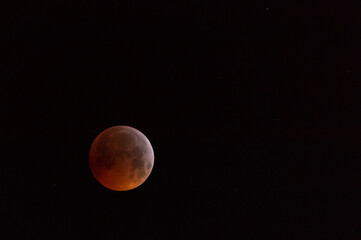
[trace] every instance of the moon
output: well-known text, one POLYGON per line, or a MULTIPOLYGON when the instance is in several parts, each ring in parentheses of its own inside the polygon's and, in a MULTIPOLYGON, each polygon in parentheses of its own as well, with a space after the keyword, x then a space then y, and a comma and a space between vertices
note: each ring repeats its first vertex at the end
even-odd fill
POLYGON ((138 130, 132 127, 120 125, 108 128, 102 132, 94 139, 89 152, 89 163, 92 173, 98 182, 108 189, 119 191, 126 191, 136 188, 145 182, 145 181, 149 176, 153 168, 154 162, 154 153, 150 142, 145 135, 138 130))

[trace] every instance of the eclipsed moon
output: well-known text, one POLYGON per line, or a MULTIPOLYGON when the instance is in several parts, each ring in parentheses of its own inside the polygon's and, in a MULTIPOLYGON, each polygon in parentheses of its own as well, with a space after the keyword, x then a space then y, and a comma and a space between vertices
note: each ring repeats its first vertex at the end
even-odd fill
POLYGON ((149 176, 153 168, 154 162, 154 154, 153 149, 149 141, 143 133, 136 129, 128 126, 115 126, 107 129, 102 132, 96 137, 91 146, 89 154, 89 163, 92 173, 99 183, 112 190, 121 191, 125 191, 133 189, 141 185, 149 176))

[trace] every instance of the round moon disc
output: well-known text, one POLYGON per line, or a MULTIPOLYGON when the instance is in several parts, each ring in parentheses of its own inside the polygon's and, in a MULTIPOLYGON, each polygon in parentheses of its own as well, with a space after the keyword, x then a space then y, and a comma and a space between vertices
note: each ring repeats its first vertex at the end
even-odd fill
POLYGON ((121 191, 125 191, 133 189, 139 186, 147 179, 151 172, 154 164, 154 153, 151 144, 144 134, 134 128, 127 126, 115 126, 107 129, 102 132, 96 137, 91 146, 89 154, 89 162, 90 168, 95 178, 104 186, 112 190, 121 191))

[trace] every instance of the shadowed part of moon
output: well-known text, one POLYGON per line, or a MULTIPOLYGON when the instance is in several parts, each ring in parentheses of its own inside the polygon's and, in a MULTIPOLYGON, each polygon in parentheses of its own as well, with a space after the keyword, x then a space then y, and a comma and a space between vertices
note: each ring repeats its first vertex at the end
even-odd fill
POLYGON ((97 161, 105 167, 111 169, 114 165, 117 157, 121 159, 127 159, 131 158, 132 153, 128 149, 136 143, 135 136, 129 131, 124 130, 119 132, 119 130, 113 132, 107 131, 100 135, 100 137, 97 142, 103 144, 96 144, 96 151, 98 154, 97 161))
POLYGON ((143 183, 148 177, 153 167, 154 157, 152 148, 147 138, 140 132, 136 129, 124 126, 117 126, 105 130, 93 141, 89 155, 90 166, 94 176, 101 184, 111 189, 120 191, 133 189, 143 183))

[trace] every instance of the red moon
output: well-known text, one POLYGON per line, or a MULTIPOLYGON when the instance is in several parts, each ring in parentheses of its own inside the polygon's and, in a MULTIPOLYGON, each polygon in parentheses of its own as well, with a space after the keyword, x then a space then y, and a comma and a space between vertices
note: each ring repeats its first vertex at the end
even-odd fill
POLYGON ((96 137, 91 146, 89 154, 89 164, 92 172, 97 181, 107 188, 116 191, 125 191, 133 189, 141 185, 149 176, 152 170, 154 163, 154 154, 153 149, 149 141, 144 134, 134 128, 127 126, 115 126, 107 129, 102 132, 96 137))

